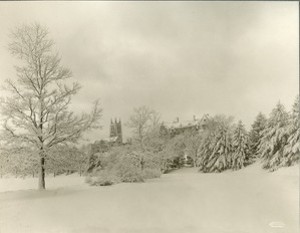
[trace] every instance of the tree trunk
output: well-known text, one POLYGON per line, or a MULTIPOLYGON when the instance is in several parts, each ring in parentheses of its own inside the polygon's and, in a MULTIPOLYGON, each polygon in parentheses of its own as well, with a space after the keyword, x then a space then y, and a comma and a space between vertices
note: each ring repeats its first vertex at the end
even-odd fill
POLYGON ((144 166, 145 162, 143 157, 140 162, 142 172, 144 170, 144 166))
POLYGON ((193 167, 197 167, 197 162, 195 157, 193 160, 193 167))
MULTIPOLYGON (((45 190, 45 158, 44 147, 43 142, 44 144, 43 133, 43 98, 41 94, 39 94, 40 107, 39 120, 39 124, 40 134, 39 138, 41 145, 39 153, 40 157, 40 163, 39 180, 38 189, 41 190, 45 190)), ((42 93, 42 88, 41 91, 40 93, 42 93)))
POLYGON ((45 159, 42 155, 40 159, 40 164, 39 179, 39 184, 38 189, 40 190, 44 190, 45 188, 45 166, 44 168, 45 163, 45 159))

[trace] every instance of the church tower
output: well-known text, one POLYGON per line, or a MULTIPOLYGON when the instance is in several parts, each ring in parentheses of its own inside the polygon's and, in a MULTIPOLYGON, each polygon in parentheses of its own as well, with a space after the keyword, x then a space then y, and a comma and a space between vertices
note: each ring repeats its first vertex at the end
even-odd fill
POLYGON ((118 144, 122 144, 123 143, 122 132, 122 127, 121 120, 117 121, 117 119, 114 120, 114 122, 111 118, 110 129, 110 137, 114 142, 118 144))
POLYGON ((117 124, 117 129, 118 143, 121 144, 123 143, 122 131, 122 127, 121 120, 120 118, 117 124))

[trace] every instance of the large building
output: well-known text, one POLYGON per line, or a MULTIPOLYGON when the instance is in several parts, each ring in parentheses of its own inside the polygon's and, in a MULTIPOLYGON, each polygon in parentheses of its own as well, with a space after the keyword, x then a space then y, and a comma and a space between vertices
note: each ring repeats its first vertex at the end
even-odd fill
POLYGON ((182 121, 181 122, 177 117, 175 121, 166 123, 167 122, 162 123, 161 128, 161 133, 164 134, 168 134, 172 137, 173 137, 182 133, 190 131, 198 131, 198 132, 204 129, 206 125, 207 119, 208 121, 209 116, 210 115, 206 114, 201 118, 196 118, 194 115, 192 120, 182 121))
MULTIPOLYGON (((161 125, 160 132, 161 135, 165 135, 172 138, 178 135, 185 133, 200 133, 206 128, 209 117, 209 116, 210 115, 206 114, 201 117, 203 118, 196 118, 194 115, 191 120, 181 121, 177 117, 175 121, 167 123, 164 123, 161 125)), ((188 151, 184 150, 183 161, 183 165, 186 166, 193 166, 191 165, 196 163, 193 160, 193 156, 189 156, 188 151)))

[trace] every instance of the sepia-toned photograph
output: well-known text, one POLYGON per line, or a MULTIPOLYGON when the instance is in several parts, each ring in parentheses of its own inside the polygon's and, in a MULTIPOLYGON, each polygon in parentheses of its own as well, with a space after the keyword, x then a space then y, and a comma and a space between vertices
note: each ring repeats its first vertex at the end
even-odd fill
POLYGON ((299 233, 299 170, 300 148, 299 87, 299 3, 294 1, 1 1, 0 7, 0 233, 299 233))

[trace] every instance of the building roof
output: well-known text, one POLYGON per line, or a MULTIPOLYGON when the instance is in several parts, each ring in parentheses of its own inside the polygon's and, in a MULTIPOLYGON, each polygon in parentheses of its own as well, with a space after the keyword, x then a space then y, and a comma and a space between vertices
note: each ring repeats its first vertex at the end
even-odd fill
POLYGON ((100 140, 95 141, 95 143, 99 143, 100 141, 107 142, 116 142, 118 138, 118 136, 114 136, 116 137, 110 137, 104 138, 100 140))
POLYGON ((191 120, 180 121, 178 117, 177 120, 172 122, 164 122, 163 124, 166 128, 173 129, 187 128, 196 126, 200 126, 204 124, 206 124, 205 123, 209 116, 208 114, 205 114, 201 119, 193 117, 195 118, 191 120))

